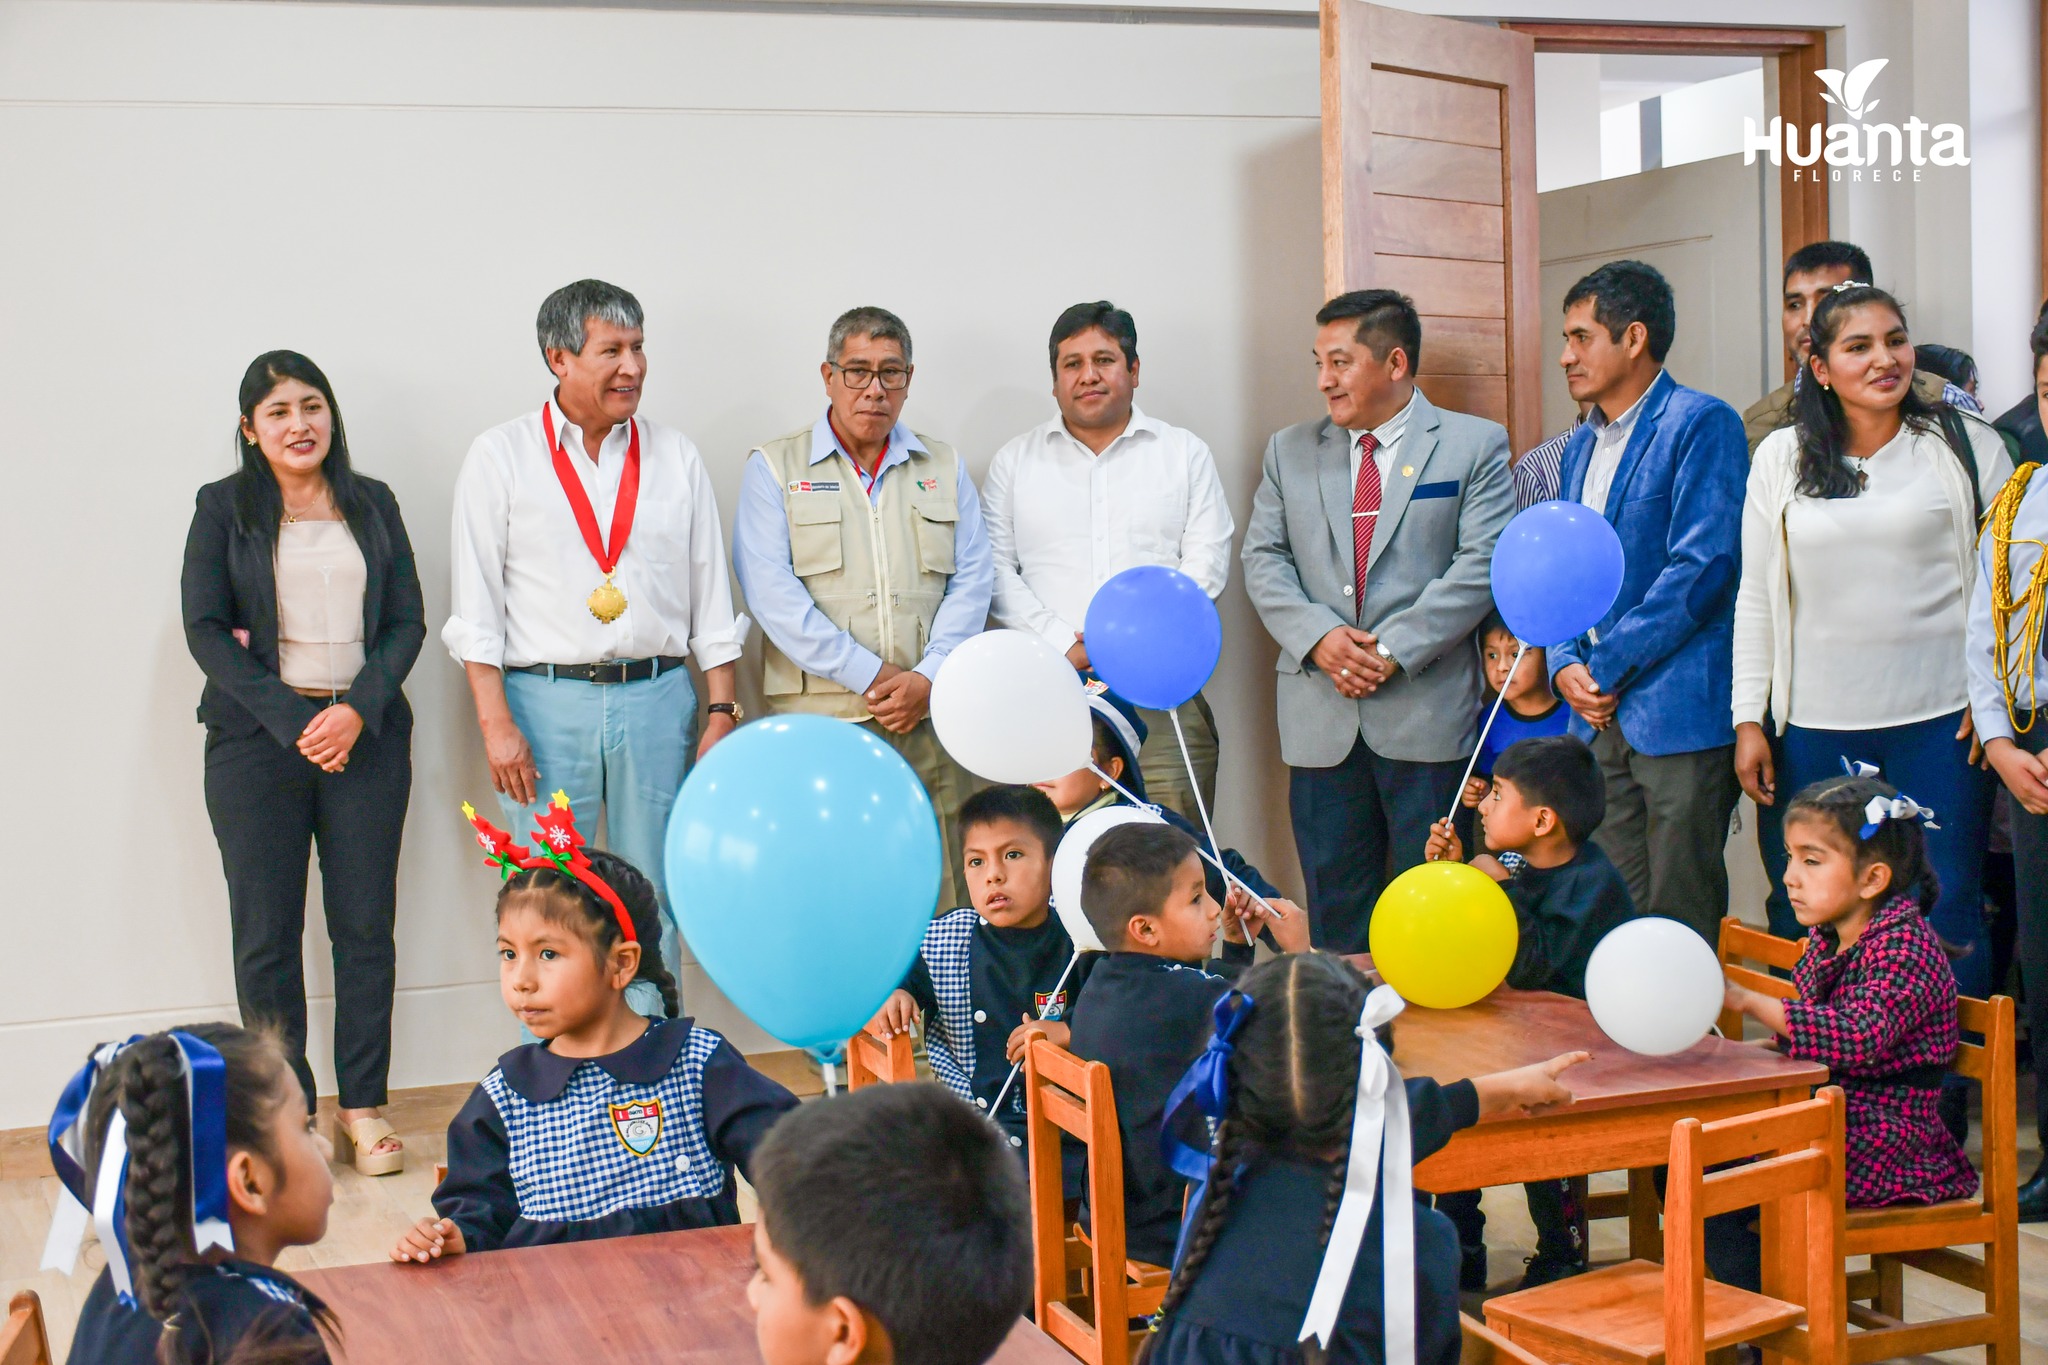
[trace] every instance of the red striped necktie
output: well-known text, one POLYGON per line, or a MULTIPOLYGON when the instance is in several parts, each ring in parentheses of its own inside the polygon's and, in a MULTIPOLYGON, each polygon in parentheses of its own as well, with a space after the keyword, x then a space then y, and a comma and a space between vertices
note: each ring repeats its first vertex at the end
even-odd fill
POLYGON ((1383 486, 1375 455, 1379 442, 1374 434, 1366 433, 1358 438, 1360 457, 1352 513, 1355 565, 1355 597, 1359 619, 1363 619, 1367 572, 1378 513, 1381 507, 1383 486))

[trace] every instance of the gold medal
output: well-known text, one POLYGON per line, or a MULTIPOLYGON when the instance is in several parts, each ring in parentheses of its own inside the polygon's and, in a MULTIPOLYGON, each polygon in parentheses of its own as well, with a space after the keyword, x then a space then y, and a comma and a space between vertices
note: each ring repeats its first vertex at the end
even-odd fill
POLYGON ((587 606, 593 616, 602 623, 611 624, 623 614, 628 605, 625 594, 613 582, 608 574, 606 580, 590 593, 587 600, 587 606))

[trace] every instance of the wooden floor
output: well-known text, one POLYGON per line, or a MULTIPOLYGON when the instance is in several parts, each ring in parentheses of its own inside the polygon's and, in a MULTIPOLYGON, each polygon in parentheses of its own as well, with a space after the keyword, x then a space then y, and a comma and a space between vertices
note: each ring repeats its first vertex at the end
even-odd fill
MULTIPOLYGON (((402 1229, 429 1212, 433 1164, 442 1159, 446 1119, 469 1093, 468 1085, 409 1092, 393 1105, 391 1116, 409 1148, 408 1169, 400 1175, 376 1179, 361 1178, 350 1168, 337 1168, 335 1198, 327 1238, 317 1246, 289 1251, 281 1264, 287 1270, 382 1260, 402 1229)), ((59 1361, 67 1352, 78 1310, 104 1259, 90 1243, 77 1271, 70 1278, 36 1269, 59 1188, 54 1177, 14 1174, 0 1180, 0 1302, 20 1288, 34 1288, 42 1297, 59 1361)), ((1535 1244, 1520 1186, 1490 1190, 1485 1197, 1491 1276, 1496 1292, 1513 1288, 1535 1244)), ((2048 1365, 2048 1223, 2021 1226, 2023 1359, 2048 1365)), ((1979 1311, 1976 1297, 1908 1271, 1908 1317, 1948 1311, 1979 1311)), ((1594 1225, 1594 1259, 1615 1260, 1625 1256, 1624 1230, 1619 1222, 1594 1225)), ((2033 1134, 2031 1097, 2024 1088, 2021 1097, 2021 1172, 2030 1174, 2038 1157, 2033 1134)), ((817 1094, 817 1078, 799 1062, 774 1066, 778 1078, 800 1093, 817 1094)), ((1929 1359, 1981 1361, 1982 1351, 1963 1351, 1929 1359)), ((742 1217, 751 1217, 751 1193, 742 1188, 742 1217)), ((1483 1296, 1467 1296, 1468 1311, 1475 1311, 1483 1296)), ((0 1165, 0 1176, 22 1163, 0 1165)))

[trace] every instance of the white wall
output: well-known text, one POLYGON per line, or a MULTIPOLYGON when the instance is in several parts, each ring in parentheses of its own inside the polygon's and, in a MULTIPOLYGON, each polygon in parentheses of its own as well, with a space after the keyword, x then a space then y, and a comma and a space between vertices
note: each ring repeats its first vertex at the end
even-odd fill
POLYGON ((2039 8, 2028 0, 1969 0, 1969 76, 1971 180, 1970 208, 1974 356, 1979 363, 1982 396, 1993 413, 2002 411, 2031 391, 2033 375, 2027 340, 2048 283, 2040 279, 2041 199, 2039 8))
MULTIPOLYGON (((0 299, 0 418, 7 433, 0 632, 16 643, 1 674, 0 811, 15 843, 0 1024, 0 1128, 38 1123, 58 1083, 96 1039, 232 1009, 224 889, 200 794, 199 680, 178 628, 175 573, 195 486, 228 472, 235 381, 252 355, 280 344, 308 351, 334 376, 361 466, 395 485, 418 546, 431 621, 445 614, 448 489, 473 433, 542 401, 548 388, 529 330, 540 297, 567 279, 593 273, 635 288, 650 310, 650 414, 683 426, 705 451, 728 510, 748 444, 811 420, 824 327, 846 305, 878 301, 903 313, 920 343, 912 421, 959 444, 978 473, 999 442, 1050 412, 1042 339, 1059 307, 1106 294, 1136 312, 1148 411, 1199 430, 1218 453, 1241 527, 1266 434, 1319 410, 1305 363, 1309 316, 1321 297, 1315 0, 1177 0, 1168 14, 1141 0, 1063 20, 978 15, 265 3, 188 0, 0 0, 0 299)), ((418 773, 402 871, 396 1085, 472 1078, 511 1040, 490 964, 489 875, 476 865, 454 807, 487 783, 458 670, 431 641, 412 679, 418 773)), ((1229 652, 1212 690, 1225 736, 1220 831, 1291 882, 1283 773, 1271 737, 1270 646, 1235 581, 1223 604, 1229 652)), ((1904 0, 1726 0, 1720 22, 1856 24, 1877 13, 1904 46, 1918 36, 1904 0)), ((1971 272, 1970 224, 1922 195, 1897 270, 1971 272)), ((1526 17, 1689 21, 1684 4, 1548 0, 1516 7, 1526 17)), ((1878 233, 1898 204, 1845 213, 1848 231, 1878 233)), ((685 991, 715 1023, 735 1025, 700 976, 685 991)), ((329 991, 316 910, 308 944, 316 996, 329 991)), ((1493 3, 1411 4, 1482 17, 1493 3)))
MULTIPOLYGON (((1106 295, 1133 309, 1140 325, 1147 411, 1200 431, 1218 453, 1241 527, 1267 433, 1319 410, 1305 358, 1320 290, 1317 48, 1314 30, 909 18, 24 0, 0 5, 0 291, 11 323, 0 336, 9 489, 0 525, 13 590, 0 599, 0 629, 14 644, 1 686, 1 822, 16 832, 0 1022, 0 1128, 33 1124, 93 1040, 233 1008, 224 887, 201 797, 200 681, 179 629, 176 574, 195 488, 227 472, 236 383, 249 358, 275 345, 304 349, 334 378, 361 468, 394 484, 417 546, 432 626, 445 619, 450 485, 472 435, 547 397, 532 316, 548 289, 590 273, 634 288, 649 311, 650 414, 684 427, 704 450, 728 512, 748 445, 815 420, 824 330, 843 307, 877 301, 902 313, 919 343, 909 420, 960 445, 978 475, 999 442, 1052 412, 1043 338, 1062 306, 1106 295)), ((401 872, 396 1086, 470 1079, 516 1038, 497 996, 489 913, 491 888, 455 808, 489 788, 459 670, 431 638, 411 680, 418 771, 401 872)), ((1235 581, 1223 608, 1231 649, 1212 692, 1225 738, 1219 831, 1291 878, 1283 782, 1271 735, 1271 648, 1235 581)), ((722 1026, 733 1022, 698 975, 685 997, 722 1026)))

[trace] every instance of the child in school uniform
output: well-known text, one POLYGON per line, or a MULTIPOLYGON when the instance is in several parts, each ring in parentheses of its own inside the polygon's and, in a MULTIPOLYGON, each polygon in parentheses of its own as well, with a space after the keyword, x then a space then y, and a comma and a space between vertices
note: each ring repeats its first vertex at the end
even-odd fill
MULTIPOLYGON (((1925 915, 1940 893, 1922 831, 1936 816, 1874 776, 1844 776, 1809 785, 1792 798, 1783 821, 1789 861, 1784 879, 1793 912, 1808 931, 1807 948, 1792 974, 1800 999, 1790 1002, 1728 982, 1725 1004, 1771 1029, 1785 1055, 1822 1062, 1846 1097, 1845 1199, 1850 1208, 1932 1203, 1970 1196, 1978 1187, 1977 1174, 1937 1111, 1942 1082, 1959 1041, 1956 986, 1947 950, 1925 915)), ((1709 1221, 1708 1255, 1716 1277, 1754 1290, 1759 1275, 1755 1237, 1739 1214, 1709 1221)))
POLYGON ((678 1005, 674 983, 658 957, 660 914, 653 886, 637 868, 611 852, 585 852, 565 796, 539 817, 539 853, 529 853, 465 807, 491 860, 506 876, 496 900, 501 987, 507 1006, 541 1041, 506 1052, 450 1123, 447 1144, 448 1173, 432 1197, 438 1216, 420 1220, 391 1250, 394 1261, 426 1263, 451 1254, 738 1223, 733 1167, 746 1169, 763 1135, 798 1102, 784 1087, 753 1070, 724 1037, 688 1018, 647 1019, 626 1002, 626 989, 637 979, 654 983, 671 1015, 678 1005))
POLYGON ((1535 645, 1524 649, 1518 666, 1515 662, 1519 641, 1496 611, 1483 623, 1479 635, 1487 687, 1501 702, 1490 729, 1485 722, 1494 705, 1492 696, 1482 702, 1479 721, 1484 737, 1462 796, 1462 805, 1475 809, 1488 793, 1497 760, 1510 748, 1523 739, 1567 734, 1571 713, 1550 686, 1544 648, 1535 645))
MULTIPOLYGON (((1238 995, 1241 1018, 1227 1049, 1227 1095, 1216 1133, 1209 1179, 1189 1215, 1186 1243, 1140 1358, 1144 1365, 1294 1365, 1310 1357, 1303 1335, 1314 1291, 1326 1272, 1342 1287, 1326 1340, 1315 1358, 1364 1365, 1385 1361, 1383 1181, 1379 1183, 1347 1278, 1324 1263, 1332 1229, 1343 1200, 1365 1042, 1359 1035, 1371 986, 1361 973, 1337 956, 1304 953, 1264 962, 1244 975, 1238 995)), ((1483 1116, 1570 1103, 1572 1095, 1557 1077, 1589 1055, 1580 1051, 1526 1068, 1441 1085, 1420 1077, 1404 1081, 1414 1163, 1422 1161, 1483 1116)), ((1457 1239, 1447 1220, 1418 1197, 1414 1205, 1415 1365, 1455 1365, 1460 1355, 1457 1239)))
POLYGON ((1022 1056, 1025 1029, 1035 1023, 1058 1046, 1068 1043, 1066 1016, 1095 954, 1076 960, 1073 941, 1050 908, 1052 857, 1063 829, 1057 809, 1043 792, 1031 786, 996 786, 979 791, 962 804, 958 819, 963 868, 972 904, 936 917, 926 932, 923 947, 906 978, 869 1023, 867 1031, 883 1039, 907 1030, 920 1012, 927 1022, 927 1045, 934 1078, 984 1113, 1002 1097, 998 1120, 1014 1150, 1025 1147, 1026 1117, 1024 1086, 1010 1082, 1012 1066, 1022 1056))
POLYGON ((52 1126, 65 1138, 51 1153, 70 1196, 90 1207, 105 1160, 127 1163, 119 1185, 127 1214, 81 1312, 68 1359, 75 1365, 210 1365, 230 1361, 289 1360, 317 1365, 330 1360, 323 1334, 334 1334, 335 1318, 321 1301, 274 1265, 283 1248, 317 1243, 324 1234, 332 1198, 331 1153, 313 1133, 302 1090, 275 1036, 226 1024, 205 1022, 99 1049, 67 1089, 52 1126), (220 1161, 206 1192, 193 1190, 187 1176, 220 1161))
MULTIPOLYGON (((1116 787, 1120 785, 1140 803, 1149 804, 1139 754, 1150 730, 1135 708, 1098 679, 1090 679, 1083 686, 1091 712, 1093 765, 1114 780, 1114 785, 1086 766, 1064 776, 1034 784, 1051 798, 1067 825, 1084 815, 1107 807, 1132 804, 1116 787)), ((1274 902, 1280 892, 1236 848, 1222 848, 1220 857, 1229 871, 1259 896, 1274 902)), ((1211 897, 1237 915, 1249 898, 1204 861, 1204 875, 1211 897)), ((1206 845, 1206 834, 1172 807, 1152 805, 1163 819, 1206 845)))
POLYGON ((1128 1257, 1160 1265, 1171 1260, 1186 1182, 1164 1164, 1158 1140, 1168 1096, 1181 1074, 1207 1043, 1213 1005, 1253 957, 1244 935, 1245 922, 1268 929, 1283 953, 1307 950, 1307 917, 1297 912, 1274 918, 1255 902, 1247 902, 1244 918, 1224 916, 1207 889, 1193 837, 1172 825, 1134 824, 1109 829, 1090 850, 1083 877, 1082 910, 1107 950, 1071 1014, 1070 1051, 1083 1059, 1104 1061, 1110 1069, 1122 1137, 1128 1257), (1224 923, 1223 958, 1206 962, 1221 917, 1224 923))
MULTIPOLYGON (((1636 915, 1622 875, 1589 836, 1605 817, 1605 789, 1596 758, 1583 742, 1567 735, 1521 739, 1499 756, 1479 813, 1490 854, 1475 856, 1472 864, 1502 882, 1516 913, 1519 937, 1505 984, 1516 989, 1550 991, 1584 1000, 1586 968, 1595 947, 1612 929, 1636 915)), ((1585 1258, 1569 1181, 1543 1181, 1524 1186, 1539 1242, 1519 1287, 1534 1287, 1584 1270, 1585 1258)), ((1478 1191, 1444 1194, 1437 1203, 1459 1227, 1463 1250, 1462 1284, 1473 1291, 1487 1287, 1487 1261, 1478 1191)), ((1449 822, 1437 822, 1426 852, 1428 860, 1462 861, 1462 845, 1449 822)))
POLYGON ((808 1104, 778 1124, 756 1154, 752 1178, 760 1206, 753 1239, 757 1268, 747 1290, 763 1365, 980 1365, 994 1354, 1030 1304, 1033 1244, 1024 1174, 993 1126, 946 1090, 926 1082, 871 1087, 808 1104))

